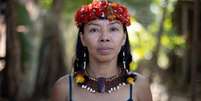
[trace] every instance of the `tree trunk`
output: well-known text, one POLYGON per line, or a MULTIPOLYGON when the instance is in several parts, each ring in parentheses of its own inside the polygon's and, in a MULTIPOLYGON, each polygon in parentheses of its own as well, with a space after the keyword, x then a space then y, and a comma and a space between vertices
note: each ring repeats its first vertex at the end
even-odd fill
POLYGON ((151 71, 150 77, 154 78, 153 77, 156 75, 154 74, 160 73, 160 68, 157 67, 159 67, 157 63, 158 59, 159 51, 160 53, 161 42, 161 38, 163 34, 164 28, 164 23, 166 16, 167 12, 167 8, 169 1, 170 0, 165 0, 165 5, 162 10, 162 15, 161 19, 159 23, 159 27, 158 31, 156 35, 156 39, 157 41, 153 52, 153 56, 151 61, 153 61, 153 64, 149 67, 151 67, 150 71, 151 71))
POLYGON ((157 39, 156 45, 154 49, 155 49, 153 54, 154 54, 153 58, 154 64, 156 64, 157 66, 158 55, 160 51, 161 43, 161 37, 163 34, 164 26, 164 22, 166 17, 168 2, 170 1, 166 0, 165 1, 165 7, 164 5, 162 15, 159 25, 159 29, 157 33, 157 37, 156 35, 157 39))
POLYGON ((196 81, 198 80, 197 73, 199 72, 197 72, 199 64, 199 58, 200 54, 197 53, 200 53, 199 48, 201 48, 199 44, 200 44, 199 41, 199 37, 200 31, 199 33, 200 29, 199 30, 200 26, 200 17, 201 19, 200 12, 200 0, 194 0, 194 13, 193 17, 194 15, 193 22, 193 29, 192 44, 192 52, 191 56, 192 54, 191 61, 191 101, 196 101, 197 97, 197 91, 198 85, 197 87, 196 81))
MULTIPOLYGON (((24 6, 27 11, 27 15, 28 13, 30 16, 31 25, 27 25, 28 28, 30 28, 26 38, 27 38, 29 46, 26 42, 26 46, 23 47, 27 47, 28 46, 27 50, 28 54, 26 54, 26 57, 28 57, 26 60, 26 64, 24 61, 23 64, 24 69, 23 67, 22 79, 23 79, 20 84, 19 91, 18 95, 19 95, 21 101, 28 101, 32 96, 34 92, 35 88, 36 80, 37 80, 38 66, 39 60, 38 62, 39 54, 39 50, 41 42, 41 30, 43 29, 42 26, 42 15, 41 11, 38 6, 33 0, 25 0, 21 2, 20 2, 22 6, 24 6)), ((22 46, 21 49, 23 48, 22 46)), ((20 10, 19 11, 20 13, 20 10)), ((23 43, 22 44, 23 46, 23 43)))
POLYGON ((182 73, 180 77, 181 79, 179 85, 182 87, 187 87, 189 84, 190 73, 191 61, 191 57, 190 59, 191 55, 192 45, 191 46, 192 42, 192 34, 189 33, 192 33, 192 29, 190 29, 190 25, 192 24, 192 20, 190 20, 189 16, 191 16, 190 12, 192 12, 191 6, 192 8, 191 2, 187 2, 189 3, 185 3, 181 4, 181 14, 182 18, 181 19, 181 23, 179 23, 181 26, 181 34, 185 36, 186 38, 186 48, 184 50, 184 54, 182 64, 181 73, 182 73))
POLYGON ((3 90, 2 89, 3 93, 2 92, 3 97, 5 97, 9 98, 10 101, 16 100, 17 98, 18 89, 20 81, 20 71, 21 73, 20 66, 20 46, 18 36, 16 32, 16 11, 15 0, 7 0, 6 14, 6 18, 5 16, 7 26, 6 33, 7 38, 6 41, 6 66, 4 70, 3 71, 3 88, 2 86, 3 90))
POLYGON ((51 18, 50 15, 49 15, 44 18, 44 30, 43 34, 42 45, 40 51, 39 60, 39 66, 38 75, 36 83, 36 88, 35 93, 38 97, 42 95, 46 96, 47 97, 53 85, 57 79, 66 73, 66 69, 64 63, 64 49, 62 43, 61 32, 59 28, 60 18, 61 20, 61 15, 63 4, 63 0, 54 0, 53 2, 51 18))

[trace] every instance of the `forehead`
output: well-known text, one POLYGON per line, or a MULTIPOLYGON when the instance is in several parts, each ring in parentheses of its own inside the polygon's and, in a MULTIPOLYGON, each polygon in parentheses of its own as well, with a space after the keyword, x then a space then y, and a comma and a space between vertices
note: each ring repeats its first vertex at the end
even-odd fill
POLYGON ((94 25, 95 26, 100 26, 113 25, 118 25, 123 26, 121 22, 118 20, 112 20, 112 21, 105 19, 95 19, 97 20, 88 21, 90 22, 86 23, 86 26, 94 25))

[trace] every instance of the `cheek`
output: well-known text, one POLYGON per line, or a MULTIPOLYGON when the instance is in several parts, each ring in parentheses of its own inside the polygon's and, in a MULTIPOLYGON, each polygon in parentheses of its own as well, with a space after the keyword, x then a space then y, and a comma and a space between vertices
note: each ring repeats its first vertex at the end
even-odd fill
POLYGON ((122 36, 116 37, 114 39, 114 44, 115 50, 115 54, 119 54, 119 53, 121 49, 124 44, 124 39, 123 34, 122 36))
POLYGON ((124 36, 122 35, 117 36, 113 37, 114 43, 117 48, 122 47, 124 44, 124 36))
MULTIPOLYGON (((92 36, 88 36, 84 38, 86 39, 85 40, 86 46, 88 49, 96 49, 97 43, 97 38, 92 36)), ((90 51, 91 50, 89 50, 89 51, 90 51)))

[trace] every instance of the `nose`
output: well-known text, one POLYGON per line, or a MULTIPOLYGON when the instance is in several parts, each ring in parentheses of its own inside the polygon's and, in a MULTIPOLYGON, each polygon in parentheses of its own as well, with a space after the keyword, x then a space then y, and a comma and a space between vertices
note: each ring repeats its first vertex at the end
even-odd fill
POLYGON ((103 32, 100 36, 100 42, 109 42, 110 41, 110 37, 108 32, 103 32))

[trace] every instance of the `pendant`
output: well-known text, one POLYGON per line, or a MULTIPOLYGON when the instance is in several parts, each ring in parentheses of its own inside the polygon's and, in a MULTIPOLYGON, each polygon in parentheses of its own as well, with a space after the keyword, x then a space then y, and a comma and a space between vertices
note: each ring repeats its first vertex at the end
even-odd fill
POLYGON ((98 92, 103 93, 105 92, 106 88, 106 79, 102 77, 101 77, 97 79, 97 82, 98 92))

